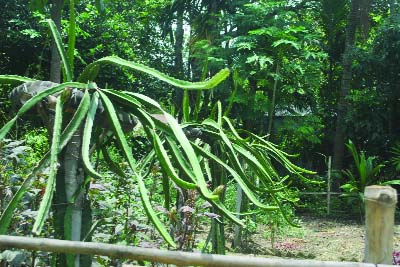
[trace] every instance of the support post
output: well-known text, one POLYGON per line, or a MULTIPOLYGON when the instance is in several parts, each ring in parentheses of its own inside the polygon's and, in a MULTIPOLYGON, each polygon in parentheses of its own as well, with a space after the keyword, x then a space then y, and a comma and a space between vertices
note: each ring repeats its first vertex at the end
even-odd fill
POLYGON ((329 155, 328 161, 328 165, 327 182, 327 215, 330 215, 330 209, 331 191, 331 162, 332 157, 330 156, 329 155))
POLYGON ((365 191, 366 228, 365 255, 364 262, 379 264, 392 264, 393 241, 394 227, 394 218, 395 208, 397 201, 397 195, 396 190, 389 186, 366 186, 365 191))

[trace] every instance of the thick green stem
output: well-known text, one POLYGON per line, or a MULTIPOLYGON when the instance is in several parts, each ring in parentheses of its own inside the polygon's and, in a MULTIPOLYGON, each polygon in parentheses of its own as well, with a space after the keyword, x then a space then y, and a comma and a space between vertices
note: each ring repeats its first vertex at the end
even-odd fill
MULTIPOLYGON (((66 154, 64 159, 65 171, 65 180, 66 200, 69 205, 66 212, 64 225, 65 229, 65 238, 74 241, 81 241, 82 212, 83 204, 83 193, 80 188, 84 180, 84 175, 80 166, 81 135, 81 130, 78 130, 71 139, 66 149, 66 154)), ((72 257, 68 255, 67 260, 68 266, 72 266, 79 267, 79 254, 74 256, 72 265, 72 257)))

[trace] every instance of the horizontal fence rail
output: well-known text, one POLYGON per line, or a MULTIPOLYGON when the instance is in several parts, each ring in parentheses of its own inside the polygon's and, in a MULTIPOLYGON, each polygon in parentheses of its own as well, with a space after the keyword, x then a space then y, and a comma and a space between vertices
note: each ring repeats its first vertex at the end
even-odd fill
POLYGON ((38 251, 77 254, 100 255, 116 258, 146 261, 156 262, 181 266, 238 267, 306 267, 388 267, 393 265, 387 265, 367 263, 349 262, 337 262, 306 260, 278 259, 256 257, 206 254, 163 250, 157 249, 143 248, 109 244, 90 242, 69 241, 43 238, 37 238, 23 237, 0 235, 0 248, 7 249, 14 248, 38 251))

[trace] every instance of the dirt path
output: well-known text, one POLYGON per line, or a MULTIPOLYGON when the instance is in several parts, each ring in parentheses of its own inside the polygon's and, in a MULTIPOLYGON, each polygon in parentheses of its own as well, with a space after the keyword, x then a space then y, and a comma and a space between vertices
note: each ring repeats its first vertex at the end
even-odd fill
MULTIPOLYGON (((251 236, 252 253, 260 255, 286 257, 304 259, 311 259, 329 261, 362 261, 364 250, 364 244, 365 230, 363 225, 353 222, 340 222, 330 219, 302 217, 302 229, 290 228, 284 229, 275 240, 274 249, 272 246, 268 233, 269 231, 263 226, 259 226, 258 233, 251 236)), ((394 237, 394 250, 400 250, 400 225, 396 225, 394 237)))

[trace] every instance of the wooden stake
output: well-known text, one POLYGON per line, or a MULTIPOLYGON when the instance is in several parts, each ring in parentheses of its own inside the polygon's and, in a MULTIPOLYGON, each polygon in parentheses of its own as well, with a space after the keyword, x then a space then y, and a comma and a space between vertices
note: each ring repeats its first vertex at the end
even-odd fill
POLYGON ((327 182, 327 215, 330 215, 330 208, 331 190, 331 161, 332 157, 330 156, 329 155, 328 161, 328 165, 327 182))
POLYGON ((393 241, 394 227, 394 214, 397 201, 397 195, 396 190, 389 186, 369 186, 365 188, 366 227, 365 256, 364 262, 379 264, 392 264, 393 241))

